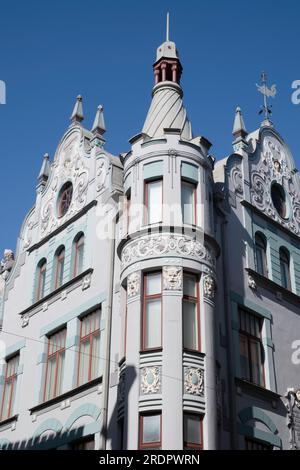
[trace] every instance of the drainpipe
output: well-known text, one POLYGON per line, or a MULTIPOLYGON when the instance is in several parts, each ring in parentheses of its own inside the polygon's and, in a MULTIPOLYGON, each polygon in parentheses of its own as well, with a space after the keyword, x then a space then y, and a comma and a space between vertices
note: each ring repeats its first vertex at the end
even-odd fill
POLYGON ((101 445, 101 450, 106 450, 108 433, 108 412, 109 390, 110 367, 111 349, 111 337, 112 315, 113 294, 114 276, 115 248, 115 239, 116 215, 113 216, 111 223, 111 237, 109 243, 109 258, 110 256, 108 274, 108 293, 107 300, 105 338, 106 343, 105 346, 105 357, 103 377, 103 419, 101 445))

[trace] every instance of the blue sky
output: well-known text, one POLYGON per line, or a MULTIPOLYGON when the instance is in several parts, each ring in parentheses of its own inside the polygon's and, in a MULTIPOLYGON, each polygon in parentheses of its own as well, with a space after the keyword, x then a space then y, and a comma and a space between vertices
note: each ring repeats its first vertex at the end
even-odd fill
POLYGON ((0 200, 1 227, 0 234, 0 255, 5 247, 14 249, 23 218, 34 202, 36 179, 45 151, 53 157, 59 140, 67 128, 76 95, 83 94, 86 127, 91 127, 97 104, 103 104, 105 109, 107 149, 116 155, 129 149, 128 139, 140 131, 150 102, 150 95, 153 82, 152 69, 157 46, 164 40, 166 11, 171 11, 171 39, 176 42, 184 69, 182 83, 185 92, 184 101, 196 135, 203 135, 213 143, 212 153, 218 160, 231 152, 233 114, 236 106, 241 106, 248 131, 257 128, 261 119, 258 114, 262 99, 255 86, 263 69, 269 74, 269 84, 277 83, 278 94, 273 102, 273 120, 277 129, 288 143, 299 168, 299 129, 300 107, 291 103, 291 83, 300 78, 299 61, 299 30, 300 4, 295 0, 280 1, 234 0, 154 0, 150 1, 84 0, 16 0, 12 2, 0 0, 0 80, 7 82, 7 105, 0 105, 0 147, 2 196, 0 200))

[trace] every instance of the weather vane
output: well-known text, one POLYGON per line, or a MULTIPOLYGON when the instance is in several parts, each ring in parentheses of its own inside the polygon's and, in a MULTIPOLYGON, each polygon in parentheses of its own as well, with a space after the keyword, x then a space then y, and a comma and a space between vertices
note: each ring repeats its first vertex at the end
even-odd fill
POLYGON ((265 120, 269 120, 269 115, 270 117, 272 113, 271 109, 272 107, 273 106, 268 104, 268 98, 270 97, 274 98, 277 92, 276 85, 274 84, 269 88, 268 89, 267 82, 267 76, 265 72, 261 72, 261 85, 256 84, 258 91, 263 94, 264 98, 264 103, 261 110, 260 110, 259 114, 264 114, 265 118, 265 120))

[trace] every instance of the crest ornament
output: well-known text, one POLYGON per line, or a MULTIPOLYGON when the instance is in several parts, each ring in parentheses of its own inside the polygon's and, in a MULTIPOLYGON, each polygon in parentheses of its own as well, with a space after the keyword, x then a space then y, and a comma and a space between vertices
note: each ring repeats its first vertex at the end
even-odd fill
POLYGON ((160 372, 160 368, 155 366, 151 367, 145 367, 141 369, 141 394, 145 395, 146 394, 155 394, 160 392, 161 388, 160 372))
POLYGON ((203 396, 204 394, 204 371, 199 368, 189 367, 185 369, 185 373, 184 388, 185 393, 203 396))

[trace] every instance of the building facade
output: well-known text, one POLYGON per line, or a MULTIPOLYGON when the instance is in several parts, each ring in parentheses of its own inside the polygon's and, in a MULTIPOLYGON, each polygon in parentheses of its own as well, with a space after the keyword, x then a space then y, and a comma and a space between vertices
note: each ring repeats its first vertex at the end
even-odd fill
POLYGON ((84 129, 82 99, 78 96, 71 118, 71 124, 60 141, 52 163, 45 154, 36 188, 36 201, 22 225, 16 251, 5 250, 0 279, 0 312, 2 360, 0 366, 0 447, 19 449, 286 449, 298 446, 297 421, 300 398, 298 375, 300 268, 300 183, 290 151, 267 116, 258 130, 248 134, 239 107, 235 114, 233 152, 229 157, 216 162, 209 152, 211 144, 204 136, 194 136, 183 102, 183 91, 180 84, 182 68, 175 43, 168 39, 157 49, 151 105, 141 132, 130 139, 130 151, 113 157, 106 149, 103 108, 98 106, 92 130, 84 129))

